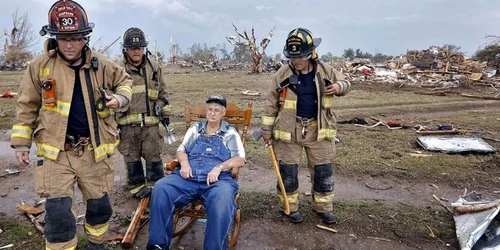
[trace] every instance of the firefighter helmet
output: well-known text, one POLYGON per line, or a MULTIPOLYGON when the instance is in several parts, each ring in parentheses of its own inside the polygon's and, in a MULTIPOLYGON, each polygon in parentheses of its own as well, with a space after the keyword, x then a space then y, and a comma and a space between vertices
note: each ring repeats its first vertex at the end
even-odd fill
POLYGON ((48 13, 48 25, 43 26, 39 34, 43 36, 48 34, 52 36, 63 35, 83 34, 84 36, 88 36, 92 31, 95 25, 91 22, 88 22, 88 18, 86 12, 81 5, 76 2, 72 0, 59 0, 53 4, 48 13))
POLYGON ((123 48, 142 48, 147 47, 148 43, 146 40, 145 34, 141 29, 134 27, 132 27, 127 30, 126 31, 123 36, 123 42, 122 44, 123 48))
POLYGON ((311 55, 321 42, 322 38, 313 38, 312 32, 307 29, 303 28, 296 28, 289 33, 287 38, 286 43, 283 49, 283 53, 285 57, 289 58, 298 57, 302 57, 311 55))

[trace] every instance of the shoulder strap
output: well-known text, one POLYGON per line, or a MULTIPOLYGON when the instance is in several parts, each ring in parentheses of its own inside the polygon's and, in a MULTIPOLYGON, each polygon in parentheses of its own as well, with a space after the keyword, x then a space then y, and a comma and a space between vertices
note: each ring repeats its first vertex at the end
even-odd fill
POLYGON ((92 121, 94 129, 95 138, 94 139, 97 147, 100 145, 100 139, 98 127, 98 119, 96 111, 94 95, 93 94, 92 79, 91 81, 90 70, 87 68, 85 68, 84 71, 88 94, 89 96, 90 106, 92 117, 92 121))

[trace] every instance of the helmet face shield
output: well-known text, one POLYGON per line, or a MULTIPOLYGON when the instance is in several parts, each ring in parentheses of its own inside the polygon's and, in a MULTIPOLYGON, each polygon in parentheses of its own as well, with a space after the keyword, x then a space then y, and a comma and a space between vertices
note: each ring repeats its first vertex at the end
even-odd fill
POLYGON ((84 34, 82 35, 89 37, 94 27, 94 23, 89 23, 87 15, 85 11, 82 6, 75 2, 71 0, 60 0, 53 4, 48 13, 48 25, 43 26, 41 32, 40 30, 40 35, 60 36, 63 35, 84 34))

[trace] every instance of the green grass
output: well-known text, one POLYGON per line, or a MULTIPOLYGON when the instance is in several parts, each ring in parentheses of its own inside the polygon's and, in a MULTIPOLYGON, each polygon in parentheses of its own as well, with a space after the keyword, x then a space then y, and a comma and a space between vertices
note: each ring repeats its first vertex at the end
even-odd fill
MULTIPOLYGON (((31 223, 24 221, 20 221, 14 218, 10 218, 0 217, 0 227, 4 232, 0 236, 0 247, 5 245, 14 244, 13 248, 9 249, 26 249, 35 250, 39 249, 41 250, 45 249, 45 240, 41 234, 34 227, 31 223)), ((88 240, 85 234, 78 235, 78 241, 77 250, 85 250, 88 243, 88 240)), ((122 248, 115 246, 106 246, 106 250, 118 250, 122 248)))

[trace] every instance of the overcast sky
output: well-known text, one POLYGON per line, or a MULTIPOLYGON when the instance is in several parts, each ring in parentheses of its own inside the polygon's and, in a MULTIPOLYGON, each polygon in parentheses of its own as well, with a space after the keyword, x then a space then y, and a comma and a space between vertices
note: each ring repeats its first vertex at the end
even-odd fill
MULTIPOLYGON (((90 21, 96 23, 92 40, 101 39, 104 46, 123 34, 127 28, 134 26, 144 29, 152 45, 157 40, 161 51, 168 52, 171 38, 178 42, 183 52, 187 52, 189 47, 195 43, 206 43, 210 46, 226 44, 227 51, 232 51, 232 46, 226 41, 225 36, 235 35, 231 22, 242 31, 246 28, 249 32, 253 25, 258 41, 267 35, 272 28, 276 26, 273 38, 266 51, 268 55, 281 53, 287 33, 296 27, 304 27, 310 29, 316 36, 324 39, 318 50, 320 55, 330 52, 339 57, 346 48, 359 48, 365 52, 398 55, 414 49, 422 50, 432 45, 454 44, 462 47, 462 51, 470 55, 487 42, 485 35, 500 35, 500 0, 359 0, 353 1, 321 0, 266 0, 140 0, 78 0, 86 10, 90 21)), ((12 29, 12 14, 18 8, 21 13, 28 12, 35 34, 47 23, 47 11, 54 2, 50 0, 2 0, 0 11, 0 28, 12 29)), ((116 43, 112 48, 113 54, 120 52, 120 44, 116 43)), ((44 38, 39 38, 39 43, 33 50, 40 51, 44 38)))

